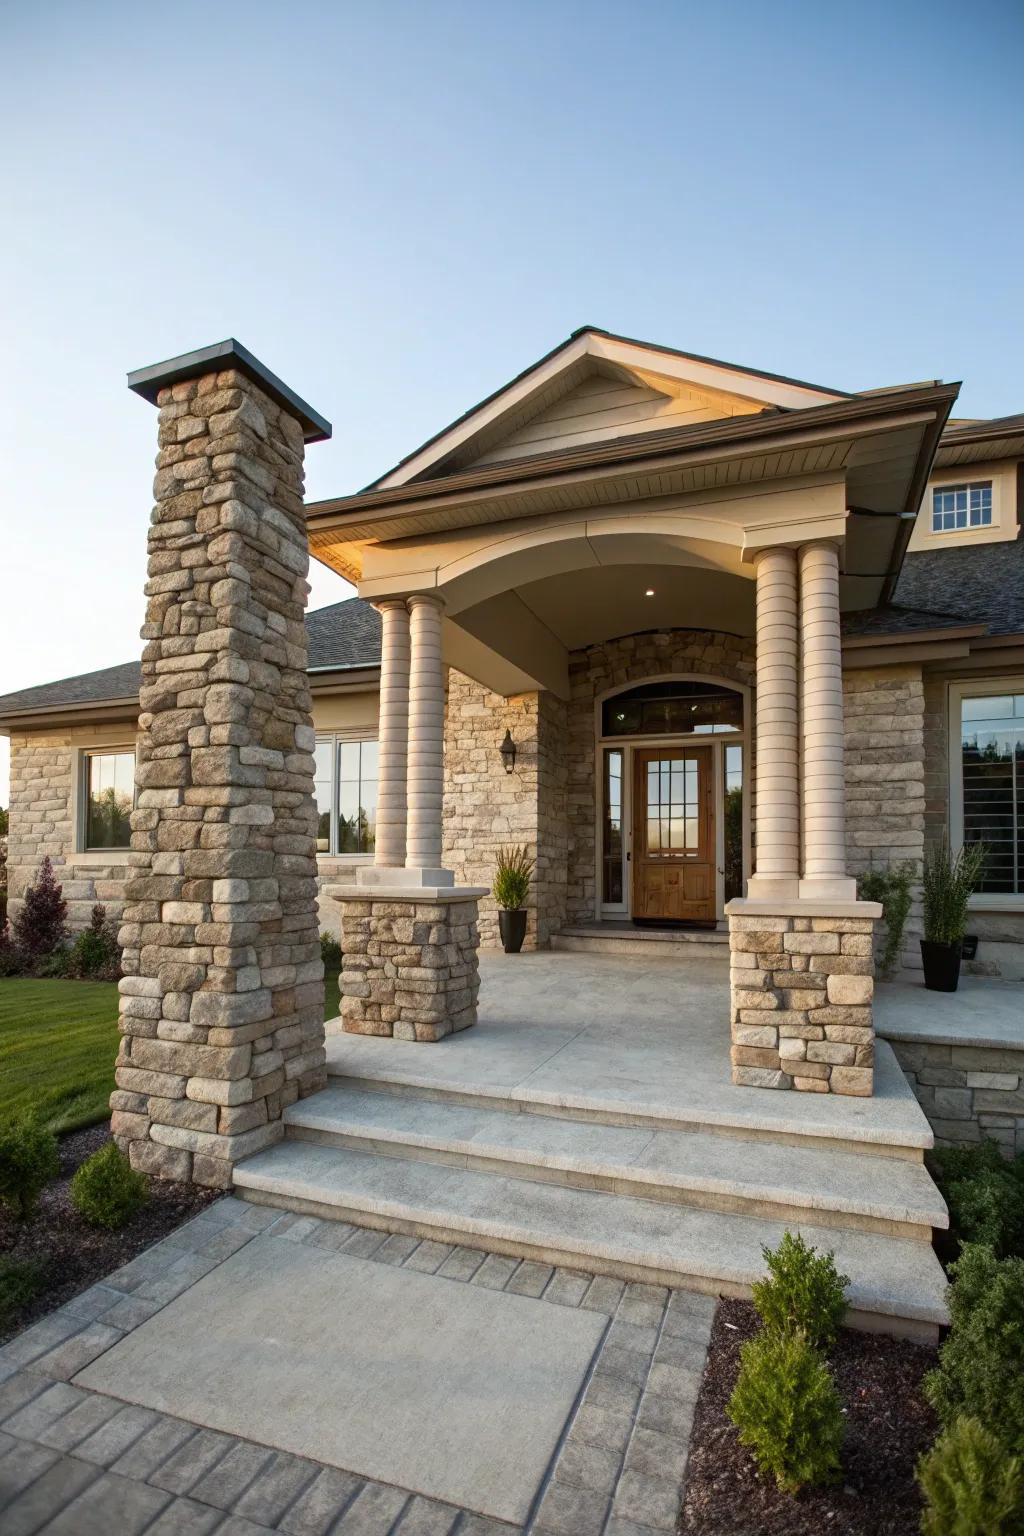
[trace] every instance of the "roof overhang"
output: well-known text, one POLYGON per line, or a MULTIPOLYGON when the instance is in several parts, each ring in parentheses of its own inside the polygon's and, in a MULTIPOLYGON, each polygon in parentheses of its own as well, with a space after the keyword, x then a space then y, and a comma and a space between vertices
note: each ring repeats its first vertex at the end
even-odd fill
POLYGON ((656 432, 464 470, 458 473, 310 504, 306 509, 312 554, 350 581, 362 579, 365 547, 401 539, 428 540, 433 534, 548 513, 690 493, 717 469, 723 482, 755 484, 828 470, 845 475, 848 505, 856 510, 849 522, 847 572, 875 585, 849 606, 870 606, 891 592, 940 437, 959 385, 931 385, 838 400, 800 410, 776 411, 656 432))
POLYGON ((936 454, 936 466, 942 468, 1003 458, 1024 458, 1024 414, 1011 417, 979 422, 948 428, 944 433, 936 454))
POLYGON ((79 702, 62 705, 48 704, 29 709, 16 709, 0 718, 0 734, 9 735, 47 727, 58 728, 80 724, 118 723, 132 720, 139 713, 138 695, 88 702, 79 702))

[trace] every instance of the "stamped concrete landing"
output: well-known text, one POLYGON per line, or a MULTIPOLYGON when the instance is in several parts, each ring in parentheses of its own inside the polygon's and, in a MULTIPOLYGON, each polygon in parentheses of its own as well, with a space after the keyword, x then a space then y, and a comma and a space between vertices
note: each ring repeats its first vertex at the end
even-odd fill
POLYGON ((605 1320, 592 1312, 565 1313, 537 1300, 479 1288, 455 1289, 444 1279, 268 1237, 259 1237, 79 1375, 77 1383, 150 1408, 517 1524, 524 1523, 605 1330, 605 1320))

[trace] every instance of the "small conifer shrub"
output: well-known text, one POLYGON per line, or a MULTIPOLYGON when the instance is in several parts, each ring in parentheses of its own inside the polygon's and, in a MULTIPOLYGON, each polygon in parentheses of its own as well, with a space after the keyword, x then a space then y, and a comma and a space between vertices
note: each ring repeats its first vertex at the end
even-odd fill
POLYGON ((117 980, 120 974, 120 950, 117 940, 117 925, 107 918, 103 904, 96 904, 92 909, 89 928, 80 933, 72 946, 68 956, 67 971, 70 976, 80 979, 85 978, 109 980, 117 980))
POLYGON ((28 1220, 34 1213, 39 1196, 46 1184, 59 1173, 59 1161, 56 1140, 52 1132, 30 1117, 21 1117, 9 1121, 0 1127, 0 1200, 22 1220, 28 1220))
POLYGON ((738 1429, 741 1443, 750 1449, 762 1473, 773 1475, 781 1490, 796 1494, 803 1486, 833 1483, 840 1475, 840 1454, 845 1427, 839 1394, 823 1361, 799 1331, 789 1332, 763 1332, 742 1347, 740 1372, 727 1411, 738 1429))
POLYGON ((0 1330, 6 1329, 38 1292, 42 1284, 44 1271, 41 1262, 34 1260, 19 1260, 9 1255, 2 1255, 0 1259, 0 1330))
POLYGON ((71 1198, 77 1210, 90 1225, 112 1229, 121 1228, 145 1204, 149 1197, 148 1182, 145 1176, 131 1167, 128 1159, 114 1141, 109 1141, 78 1168, 71 1182, 71 1198))
POLYGON ((945 1426, 950 1427, 959 1416, 975 1417, 999 1438, 1007 1453, 1024 1459, 1024 1258, 1014 1257, 999 1260, 989 1247, 981 1244, 967 1244, 950 1271, 953 1282, 949 1295, 952 1330, 940 1350, 938 1367, 925 1377, 923 1390, 945 1426))
POLYGON ((767 1332, 775 1334, 802 1333, 811 1347, 826 1351, 832 1346, 846 1310, 845 1290, 850 1278, 838 1272, 831 1252, 820 1254, 799 1235, 786 1231, 776 1251, 765 1247, 762 1251, 769 1273, 765 1279, 755 1282, 752 1287, 753 1302, 767 1332))
POLYGON ((1024 1528, 1024 1472, 1018 1457, 1008 1456, 998 1437, 972 1417, 960 1417, 942 1433, 932 1449, 920 1460, 916 1474, 925 1504, 921 1524, 922 1536, 1018 1536, 1024 1528))

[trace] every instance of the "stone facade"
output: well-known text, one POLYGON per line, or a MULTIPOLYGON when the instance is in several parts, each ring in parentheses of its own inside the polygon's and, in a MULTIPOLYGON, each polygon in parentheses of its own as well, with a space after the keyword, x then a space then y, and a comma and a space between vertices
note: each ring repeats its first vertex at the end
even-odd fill
MULTIPOLYGON (((595 754, 595 709, 598 698, 611 689, 674 674, 718 677, 746 685, 754 684, 754 641, 722 633, 682 629, 627 636, 570 654, 570 698, 568 718, 568 826, 566 916, 570 924, 595 920, 597 893, 596 809, 598 761, 595 754)), ((748 770, 746 783, 752 786, 753 774, 748 770)))
MULTIPOLYGON (((548 692, 523 694, 505 700, 453 670, 449 671, 445 739, 444 865, 455 873, 456 884, 491 887, 497 851, 503 845, 524 845, 536 863, 524 949, 544 948, 565 919, 567 821, 566 816, 567 751, 565 703, 548 692), (514 771, 507 774, 498 753, 506 730, 510 730, 517 752, 514 771)), ((480 901, 480 942, 491 947, 500 944, 496 905, 489 894, 480 901)))
POLYGON ((973 1144, 988 1138, 996 1141, 1008 1158, 1024 1152, 1024 1046, 998 1046, 951 1044, 944 1042, 904 1042, 893 1040, 891 1046, 931 1124, 938 1147, 973 1144))
POLYGON ((348 889, 340 901, 343 968, 340 979, 342 1025, 346 1032, 431 1042, 475 1024, 479 982, 477 958, 479 939, 477 901, 455 892, 452 899, 375 896, 368 887, 357 900, 348 889))
POLYGON ((924 852, 925 802, 924 727, 924 688, 919 665, 845 671, 844 680, 846 811, 847 860, 850 872, 857 876, 872 866, 879 868, 909 860, 919 872, 924 852))
MULTIPOLYGON (((118 919, 122 913, 128 853, 113 851, 107 856, 79 853, 74 788, 79 759, 74 737, 67 733, 51 733, 32 736, 13 734, 11 740, 10 828, 8 861, 9 911, 12 918, 20 907, 24 891, 35 879, 42 859, 49 855, 67 903, 68 928, 74 932, 88 927, 93 905, 101 903, 110 918, 118 919)), ((134 725, 122 733, 129 738, 134 735, 134 725)))
POLYGON ((304 612, 308 555, 302 499, 303 433, 299 424, 241 372, 226 369, 160 391, 160 447, 151 527, 136 777, 138 790, 123 924, 122 1039, 112 1100, 112 1130, 136 1167, 159 1175, 228 1187, 235 1161, 281 1137, 283 1106, 324 1086, 323 989, 315 900, 315 824, 311 719, 304 612))
POLYGON ((874 1034, 872 1022, 873 974, 873 920, 869 918, 750 915, 730 915, 732 1078, 738 1085, 869 1096, 873 1088, 874 1034))

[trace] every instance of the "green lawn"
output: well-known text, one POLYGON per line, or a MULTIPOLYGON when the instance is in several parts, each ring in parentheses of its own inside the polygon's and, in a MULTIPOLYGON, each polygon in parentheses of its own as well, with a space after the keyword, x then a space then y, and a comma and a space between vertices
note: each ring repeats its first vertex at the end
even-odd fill
MULTIPOLYGON (((118 992, 116 983, 0 978, 0 1121, 27 1108, 41 1115, 55 1132, 65 1132, 105 1120, 108 1114, 118 1042, 118 992)), ((338 974, 334 971, 325 977, 325 1018, 336 1018, 339 1008, 338 974)))
POLYGON ((108 1114, 118 1042, 118 991, 116 983, 6 978, 0 980, 0 1120, 25 1109, 38 1113, 55 1132, 64 1132, 104 1120, 108 1114))

